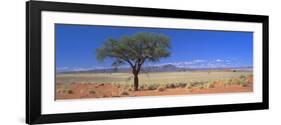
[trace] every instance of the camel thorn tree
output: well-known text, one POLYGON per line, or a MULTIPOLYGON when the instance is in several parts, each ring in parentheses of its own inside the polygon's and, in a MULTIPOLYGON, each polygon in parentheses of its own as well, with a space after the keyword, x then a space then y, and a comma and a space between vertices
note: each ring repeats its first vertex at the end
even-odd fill
POLYGON ((139 82, 138 75, 139 74, 143 64, 147 61, 154 62, 156 62, 163 58, 169 57, 170 55, 169 48, 170 50, 170 39, 166 36, 163 34, 154 33, 148 32, 139 32, 129 36, 124 36, 119 39, 116 39, 110 38, 105 41, 102 47, 96 49, 96 54, 97 60, 101 61, 107 58, 109 58, 113 59, 112 67, 113 66, 117 67, 123 64, 129 64, 132 70, 132 73, 134 77, 134 90, 137 91, 138 89, 139 82))

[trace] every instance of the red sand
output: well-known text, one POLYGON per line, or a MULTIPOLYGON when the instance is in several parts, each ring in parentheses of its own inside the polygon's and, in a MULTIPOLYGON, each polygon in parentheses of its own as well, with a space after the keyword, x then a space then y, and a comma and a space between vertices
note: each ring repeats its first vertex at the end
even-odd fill
POLYGON ((118 88, 110 84, 86 84, 74 83, 76 84, 71 84, 65 85, 59 84, 55 87, 57 88, 56 95, 56 99, 60 100, 63 99, 76 99, 89 98, 93 98, 124 97, 145 96, 153 96, 174 95, 179 95, 200 94, 221 93, 226 93, 247 92, 253 92, 253 87, 252 83, 247 85, 246 87, 243 87, 239 85, 224 85, 220 83, 216 83, 213 88, 201 88, 203 89, 198 88, 194 89, 194 88, 190 89, 186 88, 170 88, 163 90, 165 91, 151 90, 129 91, 127 90, 125 94, 123 93, 122 95, 122 88, 118 88), (63 88, 66 87, 72 91, 63 92, 62 88, 63 88))

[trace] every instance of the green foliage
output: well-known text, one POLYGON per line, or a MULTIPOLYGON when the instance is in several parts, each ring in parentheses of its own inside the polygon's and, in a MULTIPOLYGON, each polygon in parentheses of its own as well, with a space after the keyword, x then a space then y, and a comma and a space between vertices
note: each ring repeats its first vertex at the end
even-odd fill
POLYGON ((106 58, 111 58, 115 59, 115 60, 112 65, 114 66, 118 66, 125 63, 129 63, 132 67, 137 67, 138 65, 142 65, 146 60, 149 61, 156 62, 154 61, 159 61, 160 58, 168 57, 170 54, 169 50, 170 48, 170 41, 168 37, 162 34, 151 33, 147 32, 140 32, 130 36, 123 36, 122 38, 118 39, 109 38, 104 44, 101 48, 96 49, 97 56, 96 54, 97 59, 101 61, 105 59, 106 58))

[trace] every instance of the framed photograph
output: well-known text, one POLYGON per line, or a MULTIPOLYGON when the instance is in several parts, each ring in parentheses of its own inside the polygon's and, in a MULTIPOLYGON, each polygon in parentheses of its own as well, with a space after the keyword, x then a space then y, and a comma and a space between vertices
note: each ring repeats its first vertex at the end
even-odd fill
POLYGON ((128 7, 97 5, 70 3, 30 1, 26 5, 26 39, 26 57, 26 81, 26 123, 31 124, 111 119, 159 116, 221 112, 265 109, 269 108, 268 95, 268 48, 269 44, 268 31, 268 16, 260 15, 232 14, 226 13, 206 12, 128 7))

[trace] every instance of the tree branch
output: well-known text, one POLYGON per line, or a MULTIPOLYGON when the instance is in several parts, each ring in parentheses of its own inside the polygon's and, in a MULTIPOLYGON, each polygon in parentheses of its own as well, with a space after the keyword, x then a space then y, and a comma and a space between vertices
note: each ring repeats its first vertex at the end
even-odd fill
POLYGON ((138 61, 136 61, 137 69, 136 70, 138 74, 140 70, 142 65, 144 62, 146 58, 142 58, 144 59, 138 59, 138 61))
POLYGON ((128 59, 121 57, 117 57, 123 59, 125 61, 130 64, 130 65, 133 69, 134 66, 132 62, 128 59))

